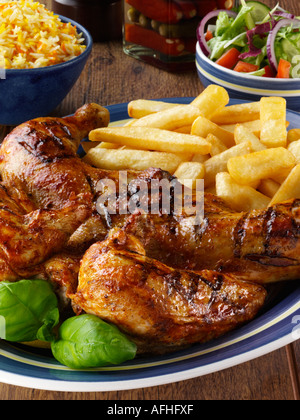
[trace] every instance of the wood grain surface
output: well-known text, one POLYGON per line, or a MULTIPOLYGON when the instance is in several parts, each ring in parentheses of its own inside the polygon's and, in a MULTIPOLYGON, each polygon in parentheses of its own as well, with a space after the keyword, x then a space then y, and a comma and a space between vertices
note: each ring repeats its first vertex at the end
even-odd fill
MULTIPOLYGON (((180 401, 191 400, 300 400, 299 384, 300 368, 300 341, 297 342, 256 359, 222 371, 190 380, 165 385, 127 391, 87 393, 57 392, 26 388, 0 383, 0 400, 176 400, 180 401)), ((185 73, 176 74, 163 71, 127 56, 122 51, 122 40, 118 41, 94 44, 92 54, 80 78, 72 90, 58 108, 54 111, 53 115, 62 116, 73 112, 85 102, 96 102, 103 105, 116 104, 139 98, 154 98, 195 96, 200 93, 203 89, 195 70, 185 73)), ((300 5, 299 0, 286 0, 280 4, 291 11, 300 15, 300 5)), ((0 126, 0 140, 12 128, 0 126)), ((271 6, 276 4, 277 0, 264 1, 271 6)), ((51 7, 51 2, 46 0, 47 7, 51 7)))

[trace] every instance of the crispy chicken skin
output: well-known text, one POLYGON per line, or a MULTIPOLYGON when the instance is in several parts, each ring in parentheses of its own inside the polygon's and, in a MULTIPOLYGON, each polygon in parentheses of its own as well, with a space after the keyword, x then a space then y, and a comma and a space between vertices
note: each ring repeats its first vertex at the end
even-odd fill
POLYGON ((139 240, 119 230, 107 240, 92 245, 82 259, 79 275, 79 282, 77 292, 72 298, 73 303, 85 311, 115 324, 131 337, 137 344, 140 352, 163 352, 190 345, 197 342, 205 342, 221 335, 254 317, 265 301, 266 291, 262 286, 238 280, 233 276, 210 270, 204 270, 199 272, 176 270, 144 255, 145 251, 139 240))
MULTIPOLYGON (((91 186, 89 180, 93 175, 92 168, 81 161, 77 155, 79 143, 93 128, 105 126, 109 123, 109 114, 106 109, 96 104, 87 104, 78 110, 73 116, 65 118, 38 118, 27 122, 15 128, 3 141, 0 151, 0 171, 3 185, 11 197, 25 213, 42 208, 59 209, 66 205, 71 195, 75 197, 86 192, 91 192, 91 186)), ((87 197, 87 205, 91 205, 91 197, 87 197)), ((101 179, 101 171, 97 171, 97 177, 101 179)))
MULTIPOLYGON (((76 153, 80 142, 92 129, 109 124, 109 111, 96 104, 88 104, 79 109, 73 116, 65 118, 39 118, 20 125, 7 136, 0 147, 0 280, 16 281, 21 278, 42 277, 53 283, 58 294, 71 300, 75 313, 87 312, 95 314, 117 325, 135 340, 141 352, 163 352, 214 338, 253 318, 264 304, 266 293, 260 283, 299 278, 299 224, 300 200, 294 200, 264 210, 245 213, 235 213, 218 197, 207 194, 204 201, 204 218, 195 226, 192 216, 171 214, 111 214, 106 211, 99 213, 99 181, 109 179, 115 182, 117 189, 117 207, 121 205, 118 171, 106 171, 92 167, 81 160, 76 153)), ((128 171, 129 188, 126 195, 128 200, 135 196, 141 179, 150 187, 151 181, 166 179, 173 182, 171 175, 159 169, 151 168, 140 173, 128 171)))
POLYGON ((206 194, 205 198, 204 217, 198 225, 193 225, 193 217, 175 217, 171 215, 162 216, 136 214, 129 217, 124 227, 124 231, 137 237, 142 243, 145 248, 147 256, 158 259, 165 264, 181 269, 197 270, 208 269, 217 270, 224 273, 231 273, 243 279, 261 283, 270 283, 276 281, 298 279, 300 274, 300 200, 295 200, 275 205, 267 209, 240 213, 234 212, 220 199, 210 194, 206 194))
POLYGON ((55 254, 64 249, 70 237, 74 232, 90 214, 90 208, 83 204, 86 200, 84 196, 80 195, 75 199, 68 202, 65 207, 60 210, 53 210, 41 209, 33 211, 27 214, 22 214, 22 210, 18 208, 17 204, 8 196, 3 187, 0 187, 1 202, 0 211, 0 264, 1 268, 0 273, 0 280, 8 280, 12 281, 21 277, 25 277, 34 275, 40 271, 39 265, 55 254))
MULTIPOLYGON (((85 204, 91 211, 90 215, 70 237, 68 247, 69 251, 82 253, 95 241, 104 239, 112 225, 123 222, 124 217, 115 217, 113 222, 109 215, 100 216, 95 204, 99 195, 97 188, 98 182, 103 179, 112 179, 118 187, 119 175, 118 171, 105 171, 91 166, 83 162, 77 154, 78 147, 82 139, 86 137, 91 130, 98 127, 105 126, 109 123, 109 113, 106 109, 96 104, 87 104, 80 108, 73 116, 64 118, 38 118, 22 124, 14 129, 4 140, 0 149, 0 161, 1 185, 5 188, 6 194, 18 207, 18 213, 27 214, 38 209, 60 210, 78 196, 85 197, 85 204)), ((162 171, 155 169, 150 169, 142 174, 128 171, 128 182, 136 177, 144 177, 148 179, 161 176, 162 171)))
MULTIPOLYGON (((115 182, 118 189, 119 175, 118 171, 105 171, 86 164, 76 154, 80 140, 87 135, 89 131, 98 126, 107 125, 109 121, 108 111, 96 104, 88 104, 79 109, 72 117, 62 118, 39 118, 20 125, 7 136, 0 149, 0 170, 6 195, 18 208, 23 216, 38 209, 59 210, 80 195, 86 199, 84 203, 90 210, 90 214, 69 237, 65 251, 82 255, 96 241, 104 240, 111 229, 118 225, 141 240, 148 257, 157 259, 166 264, 177 268, 194 270, 211 269, 223 272, 231 272, 243 279, 264 283, 298 278, 300 273, 299 256, 299 201, 295 200, 291 202, 277 205, 265 210, 246 213, 238 213, 233 211, 220 199, 210 194, 205 194, 204 209, 204 217, 200 224, 194 225, 192 217, 185 216, 148 214, 118 215, 99 215, 96 204, 99 193, 97 187, 98 181, 109 178, 115 182)), ((128 181, 144 179, 149 185, 154 178, 160 180, 164 178, 171 180, 170 175, 158 169, 151 168, 140 173, 128 172, 128 181)), ((135 193, 134 184, 131 183, 131 193, 135 193)))
POLYGON ((29 277, 46 272, 42 264, 54 255, 63 251, 74 233, 82 224, 92 216, 93 209, 92 204, 94 196, 87 178, 85 171, 86 166, 82 163, 76 153, 80 140, 86 136, 91 129, 109 124, 109 114, 106 109, 96 104, 88 104, 79 109, 73 116, 65 118, 40 118, 26 122, 15 128, 4 140, 0 149, 0 171, 1 175, 0 194, 0 280, 16 280, 21 277, 29 277))

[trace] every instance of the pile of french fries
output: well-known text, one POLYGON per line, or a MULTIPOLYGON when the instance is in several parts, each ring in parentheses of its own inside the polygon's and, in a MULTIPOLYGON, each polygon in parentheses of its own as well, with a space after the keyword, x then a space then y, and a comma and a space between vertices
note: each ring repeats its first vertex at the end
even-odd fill
POLYGON ((113 170, 144 170, 150 167, 157 167, 167 171, 175 176, 184 184, 195 185, 197 179, 204 179, 205 191, 212 193, 224 199, 230 207, 237 211, 246 211, 264 208, 294 198, 300 198, 300 129, 288 129, 289 124, 286 119, 286 102, 283 98, 273 97, 262 98, 259 102, 245 103, 230 106, 228 93, 224 88, 212 84, 189 104, 178 104, 149 100, 138 100, 130 102, 128 106, 129 120, 122 126, 111 126, 90 131, 89 138, 92 142, 82 143, 87 153, 83 160, 99 168, 113 170))

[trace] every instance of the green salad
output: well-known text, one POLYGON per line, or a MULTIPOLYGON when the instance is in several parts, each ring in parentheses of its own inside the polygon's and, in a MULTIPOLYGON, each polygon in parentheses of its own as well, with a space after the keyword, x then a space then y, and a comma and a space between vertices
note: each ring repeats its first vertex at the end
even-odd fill
POLYGON ((201 50, 206 56, 218 64, 229 69, 255 76, 283 78, 300 78, 300 18, 284 10, 278 5, 273 9, 258 1, 249 1, 241 0, 241 6, 236 10, 217 10, 210 13, 202 20, 197 30, 197 36, 201 50))

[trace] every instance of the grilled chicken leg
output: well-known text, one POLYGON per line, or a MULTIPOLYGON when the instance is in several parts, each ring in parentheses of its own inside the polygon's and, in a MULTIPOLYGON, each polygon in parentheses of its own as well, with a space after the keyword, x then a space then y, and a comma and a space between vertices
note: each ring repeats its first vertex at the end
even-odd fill
POLYGON ((212 269, 224 273, 231 273, 244 280, 262 283, 296 279, 300 277, 300 200, 292 200, 288 202, 275 205, 267 209, 240 213, 232 211, 222 200, 210 194, 205 194, 204 218, 198 224, 194 225, 194 217, 167 215, 160 216, 135 214, 131 216, 123 227, 124 231, 137 237, 142 243, 148 257, 158 259, 162 262, 175 268, 193 270, 212 269))
MULTIPOLYGON (((38 209, 60 209, 65 206, 69 199, 83 193, 91 193, 90 177, 92 178, 92 168, 81 161, 77 155, 79 143, 94 128, 107 125, 109 121, 109 114, 106 109, 96 104, 88 104, 79 109, 73 116, 65 118, 38 118, 27 122, 15 128, 3 141, 0 151, 0 171, 3 183, 8 193, 25 213, 38 209)), ((106 176, 100 170, 96 172, 98 180, 106 176)), ((91 196, 87 195, 87 204, 91 205, 91 196)))
POLYGON ((219 336, 254 317, 265 301, 266 291, 262 286, 238 280, 233 276, 207 270, 197 272, 176 270, 145 256, 143 246, 136 238, 127 235, 121 230, 105 241, 92 245, 82 259, 77 293, 71 297, 74 304, 85 311, 115 324, 131 337, 137 344, 140 352, 163 352, 190 345, 196 342, 204 342, 219 336))
MULTIPOLYGON (((98 182, 104 179, 111 179, 119 190, 119 171, 107 171, 95 168, 83 162, 77 154, 78 147, 81 140, 88 135, 89 131, 97 127, 106 126, 109 121, 109 112, 104 108, 96 104, 87 104, 78 110, 73 116, 64 118, 38 118, 27 122, 15 128, 4 140, 0 149, 0 171, 2 180, 1 184, 5 187, 8 195, 18 205, 18 211, 27 214, 38 209, 59 210, 66 206, 70 199, 74 199, 80 195, 86 198, 85 205, 91 209, 91 214, 70 238, 67 249, 81 254, 94 242, 105 238, 113 223, 122 223, 125 218, 116 216, 112 222, 109 214, 100 215, 96 206, 99 195, 98 182)), ((137 177, 143 177, 148 180, 164 175, 163 171, 155 169, 141 173, 128 171, 128 182, 137 177)))

